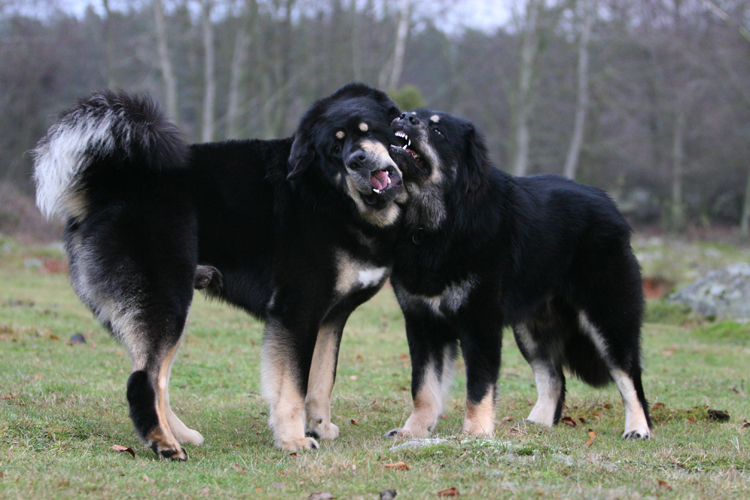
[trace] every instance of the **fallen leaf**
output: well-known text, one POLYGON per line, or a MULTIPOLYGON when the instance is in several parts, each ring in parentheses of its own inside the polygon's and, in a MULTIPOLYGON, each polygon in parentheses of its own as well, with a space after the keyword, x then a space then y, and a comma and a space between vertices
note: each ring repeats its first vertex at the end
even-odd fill
POLYGON ((401 461, 391 464, 385 464, 385 467, 388 468, 399 470, 410 470, 409 466, 405 463, 402 461, 401 461))
POLYGON ((455 487, 451 487, 451 488, 444 490, 438 492, 438 496, 443 497, 456 497, 460 495, 458 491, 455 487))
POLYGON ((313 493, 308 496, 306 500, 330 500, 335 498, 331 493, 327 492, 316 492, 318 493, 313 493))
POLYGON ((710 419, 715 420, 721 422, 725 422, 730 420, 730 415, 725 411, 713 409, 708 409, 708 415, 710 419))
POLYGON ((597 437, 597 435, 593 430, 589 430, 589 435, 592 439, 593 438, 597 437))
POLYGON ((400 359, 404 360, 409 358, 408 357, 407 354, 401 354, 400 357, 400 359))
POLYGON ((612 404, 608 403, 607 403, 603 405, 605 409, 610 409, 612 408, 612 404))
POLYGON ((361 355, 357 355, 355 358, 355 361, 361 361, 363 359, 361 355))
POLYGON ((580 423, 584 424, 586 423, 586 419, 583 417, 579 417, 579 419, 578 419, 580 423))
POLYGON ((293 452, 288 455, 291 457, 297 457, 298 455, 298 453, 297 452, 293 452))
POLYGON ((130 454, 134 459, 135 457, 135 452, 132 447, 127 447, 120 445, 114 445, 110 448, 118 452, 126 452, 130 454))
POLYGON ((669 490, 671 490, 673 489, 672 485, 662 480, 658 480, 658 485, 661 487, 663 487, 669 490))
POLYGON ((665 404, 660 402, 658 402, 654 404, 652 408, 652 411, 654 411, 658 409, 665 408, 665 404))
POLYGON ((357 426, 359 425, 358 421, 354 419, 351 419, 351 424, 357 426))
POLYGON ((57 335, 51 334, 50 337, 51 340, 59 340, 59 337, 57 335))
POLYGON ((505 423, 508 422, 513 422, 513 417, 508 416, 501 418, 501 422, 505 423))
POLYGON ((233 464, 231 467, 238 473, 242 475, 244 475, 246 474, 246 470, 238 464, 233 464))
POLYGON ((279 474, 284 475, 285 475, 289 473, 289 471, 287 470, 280 470, 276 472, 279 474))
POLYGON ((570 417, 568 416, 566 416, 561 419, 561 422, 565 424, 574 428, 578 426, 577 425, 575 421, 570 417))
POLYGON ((14 399, 15 397, 13 393, 10 393, 7 395, 0 396, 0 400, 3 400, 14 399))
POLYGON ((393 500, 397 495, 397 490, 393 489, 389 489, 381 492, 380 493, 380 500, 393 500))
POLYGON ((691 423, 695 423, 696 421, 696 420, 693 416, 689 416, 688 419, 689 422, 691 423))
POLYGON ((33 378, 38 380, 44 378, 43 375, 39 374, 35 374, 33 378))
POLYGON ((595 439, 596 438, 592 438, 594 437, 588 439, 584 446, 587 447, 591 446, 594 443, 595 439))

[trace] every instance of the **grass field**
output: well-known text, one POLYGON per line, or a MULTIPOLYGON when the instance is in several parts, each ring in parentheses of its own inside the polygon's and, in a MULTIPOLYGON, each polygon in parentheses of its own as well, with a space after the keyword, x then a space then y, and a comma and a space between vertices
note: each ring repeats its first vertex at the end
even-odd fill
MULTIPOLYGON (((173 371, 170 395, 175 412, 207 439, 204 446, 187 448, 191 459, 183 464, 160 461, 137 441, 129 419, 124 389, 131 364, 123 348, 110 338, 75 297, 68 284, 60 251, 24 248, 10 239, 0 239, 0 498, 242 498, 305 499, 314 492, 328 492, 337 499, 376 499, 381 491, 395 489, 399 498, 439 498, 453 487, 464 498, 749 498, 750 494, 750 431, 743 422, 750 419, 750 326, 731 323, 708 324, 660 301, 651 301, 644 336, 645 391, 653 408, 655 439, 643 442, 623 442, 624 412, 616 388, 592 389, 572 379, 568 382, 567 423, 550 430, 522 423, 537 398, 532 375, 510 336, 506 333, 495 438, 489 439, 459 438, 465 382, 460 371, 436 436, 445 439, 417 448, 393 448, 404 443, 383 438, 384 432, 403 423, 410 411, 410 369, 403 322, 391 290, 387 288, 352 316, 345 332, 333 402, 333 418, 342 436, 314 452, 291 454, 273 448, 265 406, 259 395, 259 368, 262 325, 243 313, 197 295, 186 336, 173 371), (724 410, 731 416, 727 423, 708 418, 708 409, 724 410), (68 344, 71 335, 83 333, 86 344, 68 344), (133 448, 135 456, 111 449, 114 444, 133 448), (402 461, 409 469, 386 467, 402 461)), ((725 245, 669 245, 649 239, 638 250, 647 273, 662 274, 675 284, 698 267, 748 259, 749 252, 725 245)))

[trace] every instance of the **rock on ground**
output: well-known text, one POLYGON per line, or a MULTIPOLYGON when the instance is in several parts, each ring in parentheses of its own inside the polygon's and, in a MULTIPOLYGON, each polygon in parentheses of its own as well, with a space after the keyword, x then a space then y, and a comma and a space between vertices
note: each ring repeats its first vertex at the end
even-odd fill
POLYGON ((686 304, 697 313, 704 317, 722 320, 750 321, 750 263, 735 263, 724 268, 710 273, 698 280, 668 297, 668 301, 686 304))

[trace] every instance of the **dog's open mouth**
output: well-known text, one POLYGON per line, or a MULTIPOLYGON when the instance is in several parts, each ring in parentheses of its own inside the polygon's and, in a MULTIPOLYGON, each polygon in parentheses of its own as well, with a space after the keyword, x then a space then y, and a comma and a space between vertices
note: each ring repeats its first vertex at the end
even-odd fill
POLYGON ((416 151, 412 149, 412 145, 411 140, 405 132, 401 130, 395 132, 396 137, 404 140, 406 142, 401 147, 407 152, 411 154, 417 167, 422 170, 426 170, 422 156, 416 151))
POLYGON ((384 169, 371 172, 370 177, 370 185, 372 189, 370 193, 361 195, 367 204, 372 206, 377 204, 379 200, 386 198, 390 198, 390 192, 395 189, 398 191, 402 183, 399 173, 393 167, 388 167, 384 169))

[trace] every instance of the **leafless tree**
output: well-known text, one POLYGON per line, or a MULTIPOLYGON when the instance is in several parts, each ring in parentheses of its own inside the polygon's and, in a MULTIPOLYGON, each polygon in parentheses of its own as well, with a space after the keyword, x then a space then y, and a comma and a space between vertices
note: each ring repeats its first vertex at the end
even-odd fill
POLYGON ((152 5, 154 21, 154 27, 157 44, 158 57, 164 84, 166 107, 167 114, 176 124, 180 125, 180 116, 178 104, 177 85, 177 81, 174 72, 168 44, 167 32, 165 24, 165 14, 162 0, 152 0, 152 5))

